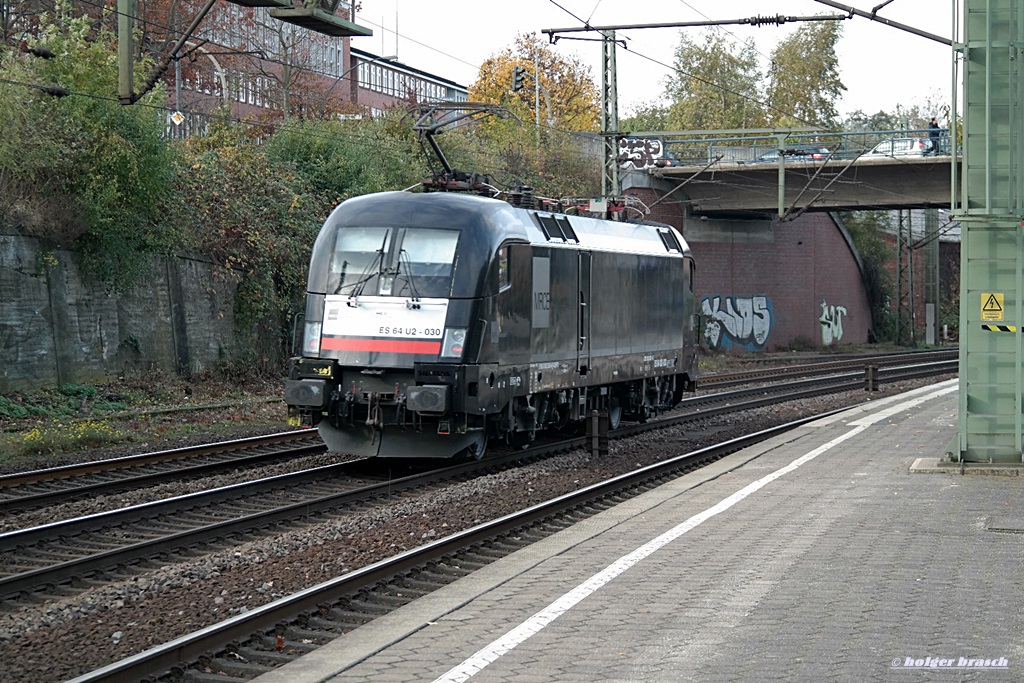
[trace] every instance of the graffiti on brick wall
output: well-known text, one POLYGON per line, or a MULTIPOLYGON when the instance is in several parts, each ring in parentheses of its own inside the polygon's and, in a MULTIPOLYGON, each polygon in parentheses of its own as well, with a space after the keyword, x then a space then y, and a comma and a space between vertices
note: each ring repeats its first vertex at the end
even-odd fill
POLYGON ((661 140, 653 138, 626 138, 619 141, 619 160, 622 168, 627 168, 631 166, 636 169, 656 167, 656 160, 663 156, 663 146, 661 140))
POLYGON ((847 315, 847 309, 843 306, 830 305, 823 299, 821 303, 822 313, 819 319, 821 324, 821 334, 822 344, 827 346, 840 341, 843 336, 843 326, 842 328, 843 317, 847 315))
POLYGON ((705 298, 701 300, 701 312, 704 319, 703 335, 705 344, 710 348, 717 349, 741 348, 754 351, 763 349, 773 326, 772 306, 768 297, 761 295, 745 297, 724 297, 717 295, 705 298))

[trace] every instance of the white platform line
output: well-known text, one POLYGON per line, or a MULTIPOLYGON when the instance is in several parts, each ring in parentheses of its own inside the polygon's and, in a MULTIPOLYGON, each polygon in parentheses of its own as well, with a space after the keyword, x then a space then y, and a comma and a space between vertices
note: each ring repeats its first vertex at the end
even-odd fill
POLYGON ((436 679, 433 683, 462 683, 542 629, 598 589, 659 549, 716 515, 730 508, 763 487, 865 430, 873 424, 929 400, 957 390, 958 386, 954 384, 927 394, 918 396, 852 422, 853 429, 815 449, 785 466, 753 482, 711 507, 697 514, 617 560, 511 630, 436 679))

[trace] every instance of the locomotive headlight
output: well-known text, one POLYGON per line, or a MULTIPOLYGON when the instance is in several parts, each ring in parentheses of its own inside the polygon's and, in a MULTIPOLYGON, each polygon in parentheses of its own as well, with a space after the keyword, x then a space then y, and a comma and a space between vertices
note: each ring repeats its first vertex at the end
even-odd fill
POLYGON ((317 321, 315 322, 306 322, 304 326, 303 349, 303 355, 308 356, 316 356, 320 354, 322 323, 317 321))
POLYGON ((462 358, 466 336, 466 328, 446 328, 442 340, 441 358, 458 360, 462 358))

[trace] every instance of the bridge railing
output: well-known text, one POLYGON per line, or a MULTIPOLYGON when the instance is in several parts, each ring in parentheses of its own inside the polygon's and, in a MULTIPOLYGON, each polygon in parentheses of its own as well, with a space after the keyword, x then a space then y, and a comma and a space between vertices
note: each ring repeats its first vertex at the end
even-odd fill
POLYGON ((680 138, 657 136, 665 155, 656 165, 660 167, 702 165, 712 163, 727 164, 771 163, 777 159, 777 149, 787 150, 787 158, 802 151, 810 152, 814 148, 828 149, 827 158, 835 160, 854 159, 870 152, 884 142, 893 142, 891 156, 903 156, 898 139, 924 139, 927 156, 950 156, 951 145, 947 129, 908 129, 903 130, 804 133, 800 134, 784 134, 780 144, 780 135, 766 134, 739 136, 680 138))

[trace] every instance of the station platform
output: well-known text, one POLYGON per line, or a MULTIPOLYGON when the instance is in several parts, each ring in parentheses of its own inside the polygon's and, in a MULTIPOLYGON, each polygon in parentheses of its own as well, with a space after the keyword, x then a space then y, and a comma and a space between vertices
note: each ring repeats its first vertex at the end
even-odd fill
POLYGON ((754 681, 1024 681, 1024 535, 1011 532, 1024 530, 1024 478, 988 469, 987 476, 963 476, 959 467, 922 466, 922 459, 940 458, 957 427, 957 384, 955 380, 876 401, 814 422, 726 458, 594 516, 368 624, 293 663, 258 678, 259 683, 435 682, 754 681))

